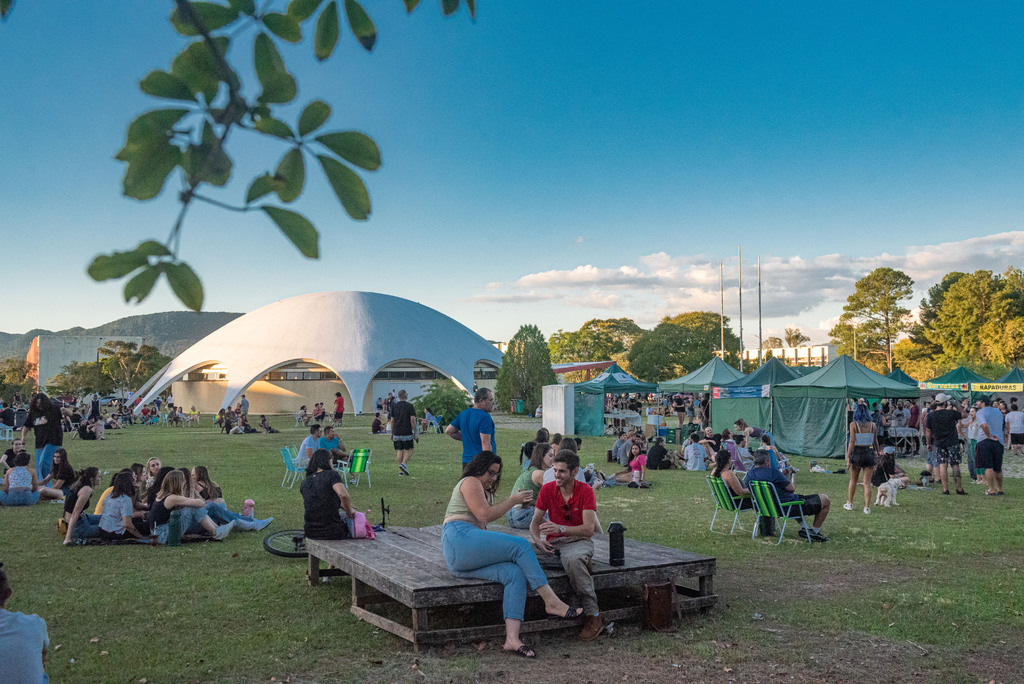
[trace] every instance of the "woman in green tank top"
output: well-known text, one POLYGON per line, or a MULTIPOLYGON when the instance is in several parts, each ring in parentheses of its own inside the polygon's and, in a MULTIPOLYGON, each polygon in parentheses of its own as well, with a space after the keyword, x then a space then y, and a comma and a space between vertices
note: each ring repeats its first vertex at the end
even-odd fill
MULTIPOLYGON (((520 491, 529 491, 533 494, 531 501, 535 501, 542 485, 544 471, 551 466, 555 448, 549 443, 538 443, 534 448, 528 468, 520 474, 512 489, 513 494, 520 491)), ((520 504, 508 511, 506 518, 510 527, 520 529, 529 529, 533 517, 534 509, 532 504, 520 504)))

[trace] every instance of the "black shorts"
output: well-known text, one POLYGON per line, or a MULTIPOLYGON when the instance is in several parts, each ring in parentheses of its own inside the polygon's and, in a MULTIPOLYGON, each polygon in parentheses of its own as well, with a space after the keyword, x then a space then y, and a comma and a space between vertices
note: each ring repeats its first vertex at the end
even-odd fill
POLYGON ((414 442, 412 436, 409 436, 407 439, 393 440, 394 448, 396 451, 409 450, 414 450, 414 442))
POLYGON ((997 473, 1002 473, 1002 466, 1004 449, 1003 445, 995 440, 986 438, 978 440, 976 450, 976 467, 979 469, 991 469, 997 473))
POLYGON ((871 447, 861 446, 855 446, 850 457, 850 463, 851 467, 860 468, 873 468, 877 465, 875 455, 871 447))
POLYGON ((1011 445, 1024 445, 1024 433, 1010 433, 1010 441, 1011 445))
MULTIPOLYGON (((803 501, 802 509, 805 516, 810 516, 815 515, 820 512, 822 507, 819 494, 813 495, 798 495, 803 501)), ((799 517, 799 512, 795 506, 788 507, 788 517, 799 517)))
POLYGON ((334 414, 334 419, 337 420, 341 420, 343 417, 344 411, 336 411, 334 414))

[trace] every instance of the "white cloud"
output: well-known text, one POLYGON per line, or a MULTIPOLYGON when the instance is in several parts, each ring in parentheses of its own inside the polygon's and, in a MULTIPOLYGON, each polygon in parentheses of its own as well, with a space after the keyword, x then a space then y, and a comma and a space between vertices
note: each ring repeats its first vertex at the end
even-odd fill
POLYGON ((583 236, 577 236, 575 240, 575 244, 581 244, 585 241, 584 240, 583 236))

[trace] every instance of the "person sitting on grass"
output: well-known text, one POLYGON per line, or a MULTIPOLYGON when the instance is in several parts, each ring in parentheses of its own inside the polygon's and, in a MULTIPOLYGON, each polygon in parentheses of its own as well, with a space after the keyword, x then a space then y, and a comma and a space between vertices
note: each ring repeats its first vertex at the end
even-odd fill
POLYGON ((648 488, 650 485, 644 479, 646 472, 647 456, 642 451, 640 443, 635 443, 630 447, 629 458, 629 465, 623 470, 604 480, 603 485, 608 486, 625 484, 631 488, 648 488))
POLYGON ((505 641, 502 649, 526 658, 536 658, 536 652, 520 640, 520 633, 528 586, 543 600, 547 615, 567 619, 582 617, 582 609, 566 604, 554 594, 529 542, 522 537, 486 530, 487 524, 501 518, 514 506, 532 502, 532 491, 526 490, 517 492, 503 502, 494 505, 493 498, 500 485, 502 461, 493 451, 482 451, 464 465, 461 479, 456 483, 446 510, 442 532, 442 548, 447 568, 455 576, 503 583, 503 614, 505 622, 505 641))
POLYGON ((6 603, 12 594, 7 575, 0 561, 0 682, 18 683, 41 682, 49 681, 45 671, 46 659, 50 642, 48 637, 46 622, 37 615, 30 615, 6 610, 6 603))
POLYGON ((36 472, 33 468, 28 467, 31 458, 28 452, 22 451, 14 457, 14 467, 6 473, 0 493, 0 506, 22 506, 33 505, 38 502, 40 495, 36 472))
POLYGON ((100 539, 115 540, 143 539, 144 535, 138 531, 133 522, 133 515, 134 511, 133 500, 135 489, 134 477, 130 470, 123 470, 116 474, 113 480, 112 491, 103 502, 99 525, 99 535, 100 539))
POLYGON ((708 462, 711 461, 711 453, 707 444, 707 440, 702 440, 700 431, 695 431, 690 434, 689 442, 683 450, 684 468, 690 471, 701 471, 706 470, 708 462))
MULTIPOLYGON (((821 532, 821 528, 830 510, 830 501, 827 495, 823 493, 812 495, 799 495, 795 493, 795 488, 780 471, 770 466, 769 457, 766 451, 758 450, 754 455, 754 467, 747 472, 745 481, 748 487, 750 482, 757 481, 771 482, 775 486, 780 502, 803 501, 801 508, 805 516, 814 515, 813 525, 807 528, 802 528, 799 532, 799 537, 808 538, 813 542, 825 542, 829 540, 821 532)), ((788 513, 788 517, 794 517, 799 515, 798 506, 790 506, 785 509, 788 513)))
POLYGON ((76 477, 75 472, 68 461, 67 452, 63 447, 59 447, 53 454, 53 464, 51 472, 40 484, 39 488, 40 498, 45 500, 50 499, 55 500, 64 498, 74 482, 76 477))
POLYGON ((371 425, 371 434, 385 434, 385 429, 383 424, 380 418, 380 412, 376 412, 374 419, 371 425))
POLYGON ((66 545, 73 544, 75 539, 87 539, 99 536, 99 528, 100 516, 86 512, 89 506, 91 496, 100 479, 99 469, 95 467, 87 467, 80 472, 65 498, 63 518, 67 526, 64 543, 66 545))
MULTIPOLYGON (((527 463, 527 467, 519 476, 511 489, 513 494, 520 491, 531 491, 535 500, 544 481, 545 471, 553 466, 554 448, 551 444, 541 442, 534 446, 531 457, 527 463)), ((516 504, 506 515, 506 519, 510 527, 517 529, 529 529, 534 512, 532 504, 516 504)))
POLYGON ((300 487, 304 505, 304 534, 309 539, 348 539, 352 536, 348 525, 341 517, 340 510, 344 510, 349 520, 354 519, 356 513, 344 481, 332 464, 330 452, 325 449, 316 449, 310 457, 306 470, 306 476, 300 487))
POLYGON ((655 437, 647 454, 647 467, 654 470, 662 470, 671 469, 676 467, 676 462, 672 454, 664 445, 664 439, 661 437, 655 437))
POLYGON ((894 447, 889 446, 882 448, 882 454, 878 461, 878 465, 874 471, 872 477, 872 486, 877 487, 894 478, 899 478, 901 482, 901 488, 904 488, 910 484, 910 479, 902 468, 896 463, 894 447))
MULTIPOLYGON (((251 515, 235 513, 227 508, 220 487, 210 479, 208 470, 205 466, 197 465, 189 473, 190 496, 202 498, 206 503, 206 512, 216 524, 224 524, 233 520, 237 521, 235 530, 262 530, 273 521, 273 517, 261 520, 257 520, 251 515)), ((253 505, 251 500, 247 500, 253 505)))
POLYGON ((750 510, 754 507, 749 489, 745 488, 735 473, 730 453, 723 449, 716 454, 715 461, 715 466, 711 473, 711 477, 721 478, 728 487, 739 504, 739 510, 750 510))
POLYGON ((261 414, 260 419, 260 426, 262 430, 265 434, 276 434, 280 431, 271 427, 267 418, 266 415, 261 414))
POLYGON ((152 513, 153 529, 157 543, 166 544, 169 533, 169 524, 171 513, 175 510, 180 510, 181 535, 207 533, 214 538, 220 540, 224 539, 237 524, 234 520, 218 527, 204 509, 206 504, 201 498, 190 497, 187 493, 187 481, 184 474, 179 470, 168 472, 162 483, 160 491, 155 498, 152 513))

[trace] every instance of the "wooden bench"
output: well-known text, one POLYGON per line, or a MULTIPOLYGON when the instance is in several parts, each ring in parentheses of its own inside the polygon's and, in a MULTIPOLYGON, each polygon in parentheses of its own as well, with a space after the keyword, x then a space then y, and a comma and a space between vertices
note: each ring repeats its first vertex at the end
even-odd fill
MULTIPOLYGON (((505 635, 500 610, 493 621, 481 626, 433 628, 432 623, 440 609, 455 608, 477 613, 478 604, 493 602, 501 604, 503 585, 482 580, 457 578, 449 573, 442 554, 441 526, 418 528, 393 527, 378 535, 376 541, 356 540, 306 540, 309 562, 308 581, 317 587, 322 576, 349 574, 352 578, 352 614, 411 642, 417 652, 421 645, 480 639, 505 635), (411 620, 395 620, 370 607, 386 607, 394 617, 409 616, 411 620), (332 565, 330 569, 320 569, 321 561, 332 565), (395 615, 395 604, 400 604, 399 615, 395 615)), ((601 610, 605 620, 638 619, 641 614, 641 598, 622 589, 650 583, 670 581, 676 584, 681 612, 711 608, 718 599, 713 590, 714 558, 626 538, 624 566, 608 566, 608 536, 594 535, 595 554, 591 565, 598 597, 615 595, 617 607, 601 610)), ((521 631, 525 633, 579 626, 583 620, 552 620, 530 606, 540 600, 531 591, 521 631)), ((564 571, 545 569, 551 587, 560 597, 572 596, 564 571)), ((529 531, 490 525, 491 529, 529 538, 529 531)))

